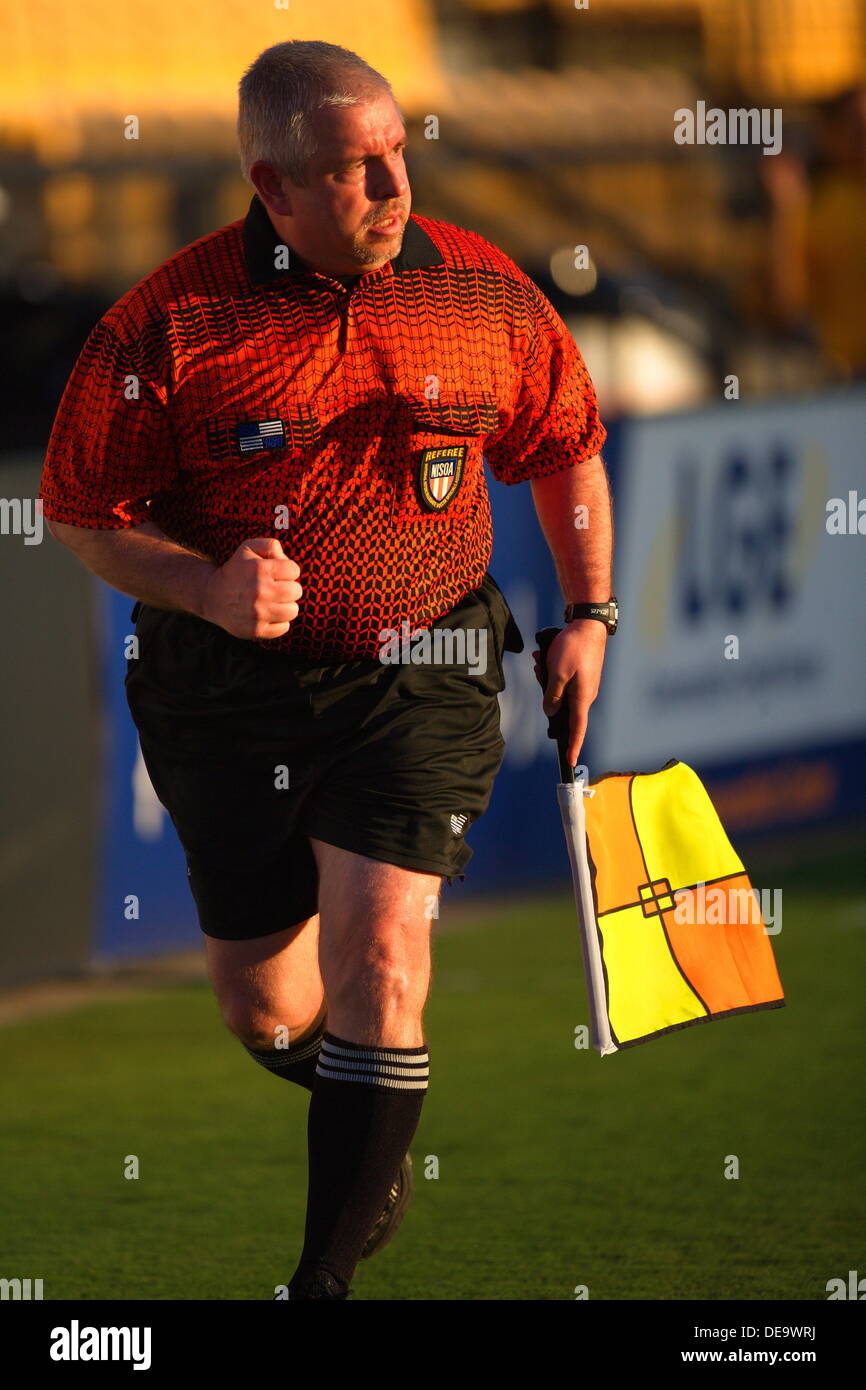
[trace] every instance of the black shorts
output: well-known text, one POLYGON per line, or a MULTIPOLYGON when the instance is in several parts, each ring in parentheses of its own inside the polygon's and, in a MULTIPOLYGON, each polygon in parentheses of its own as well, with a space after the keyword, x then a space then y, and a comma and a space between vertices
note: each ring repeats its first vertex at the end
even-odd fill
POLYGON ((271 934, 313 916, 318 911, 318 872, 309 837, 385 862, 449 879, 461 878, 472 853, 464 835, 487 807, 504 752, 497 695, 504 687, 502 652, 522 650, 523 642, 503 594, 488 573, 481 585, 429 628, 434 656, 437 629, 476 630, 475 642, 486 641, 486 669, 482 670, 478 647, 462 652, 443 644, 432 664, 386 664, 369 660, 323 665, 268 650, 192 615, 136 604, 133 613, 139 644, 125 677, 126 695, 150 778, 181 839, 202 930, 211 937, 236 941, 271 934))

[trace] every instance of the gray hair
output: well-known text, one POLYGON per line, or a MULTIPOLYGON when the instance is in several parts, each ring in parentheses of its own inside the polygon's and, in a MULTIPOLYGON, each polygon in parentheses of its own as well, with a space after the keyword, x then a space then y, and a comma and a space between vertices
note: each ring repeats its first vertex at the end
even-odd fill
POLYGON ((316 148, 311 126, 311 115, 321 108, 354 106, 393 93, 387 80, 354 52, 326 42, 296 40, 279 43, 263 51, 246 71, 239 85, 239 109, 237 127, 242 175, 250 183, 250 169, 256 161, 265 161, 300 187, 305 183, 308 163, 316 148))

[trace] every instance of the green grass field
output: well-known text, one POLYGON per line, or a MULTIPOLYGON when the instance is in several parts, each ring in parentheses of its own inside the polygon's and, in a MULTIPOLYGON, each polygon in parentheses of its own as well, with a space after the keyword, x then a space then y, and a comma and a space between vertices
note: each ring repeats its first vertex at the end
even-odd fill
MULTIPOLYGON (((784 889, 784 927, 773 942, 788 1001, 787 1008, 695 1027, 606 1059, 573 1047, 574 1027, 587 1019, 573 906, 568 897, 479 914, 449 933, 446 888, 427 1021, 432 1082, 415 1145, 416 1197, 402 1229, 390 1248, 360 1270, 353 1283, 355 1299, 568 1300, 585 1284, 591 1299, 826 1299, 826 1281, 855 1267, 866 1275, 863 1212, 864 1129, 863 1074, 866 883, 853 853, 769 874, 749 860, 754 883, 784 889), (722 1177, 728 1154, 740 1157, 739 1181, 722 1177), (439 1158, 439 1179, 423 1177, 428 1155, 439 1158)), ((2 1032, 2 1275, 45 1279, 45 1299, 268 1299, 292 1271, 303 1226, 306 1094, 257 1068, 223 1029, 207 986, 185 984, 8 1027, 2 1032), (123 1179, 124 1157, 140 1158, 140 1179, 123 1179)))

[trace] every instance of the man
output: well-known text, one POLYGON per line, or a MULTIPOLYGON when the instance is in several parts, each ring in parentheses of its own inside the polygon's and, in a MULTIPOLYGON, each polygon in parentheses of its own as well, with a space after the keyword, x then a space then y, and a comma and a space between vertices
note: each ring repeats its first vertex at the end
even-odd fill
MULTIPOLYGON (((109 584, 135 598, 140 652, 125 681, 148 772, 182 839, 213 982, 227 1024, 262 1066, 310 1090, 308 1207, 303 1252, 288 1289, 290 1299, 345 1299, 356 1262, 390 1240, 409 1197, 408 1157, 429 1075, 422 1016, 428 988, 430 920, 443 879, 461 875, 471 854, 464 832, 485 810, 504 751, 498 714, 503 649, 523 649, 504 597, 486 572, 492 536, 481 454, 505 484, 528 479, 568 602, 597 605, 610 599, 610 509, 595 396, 580 355, 547 300, 507 257, 475 234, 410 214, 404 128, 387 81, 351 52, 325 43, 287 42, 263 52, 241 81, 239 127, 242 167, 256 191, 248 216, 181 251, 120 300, 93 331, 66 390, 49 446, 40 495, 53 533, 109 584), (452 659, 431 665, 385 662, 384 645, 426 632, 451 637, 452 659), (575 507, 588 506, 591 526, 575 530, 575 507), (471 662, 490 638, 490 660, 471 662)), ((574 762, 598 687, 607 632, 603 623, 583 617, 569 623, 552 648, 546 712, 569 702, 574 762)))

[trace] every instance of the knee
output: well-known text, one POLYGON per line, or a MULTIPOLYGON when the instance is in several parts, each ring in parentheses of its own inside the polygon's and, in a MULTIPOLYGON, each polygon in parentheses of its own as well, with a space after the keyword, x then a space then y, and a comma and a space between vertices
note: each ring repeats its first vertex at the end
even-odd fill
POLYGON ((429 968, 425 960, 415 960, 410 953, 402 950, 398 941, 386 938, 367 941, 359 953, 348 953, 328 992, 329 1002, 339 1007, 356 1009, 362 1000, 379 1016, 404 1017, 420 1015, 426 998, 429 968))
POLYGON ((220 1002, 224 1022, 229 1031, 246 1047, 256 1051, 267 1051, 279 1046, 283 1047, 303 1039, 314 1032, 322 1021, 322 1011, 316 1011, 309 1017, 298 1018, 278 1017, 279 1011, 253 1003, 241 996, 236 996, 220 1002))
POLYGON ((246 1047, 263 1051, 274 1047, 276 1042, 285 1026, 268 1011, 255 1006, 242 998, 232 998, 221 1002, 221 1009, 224 1023, 230 1032, 246 1047))

